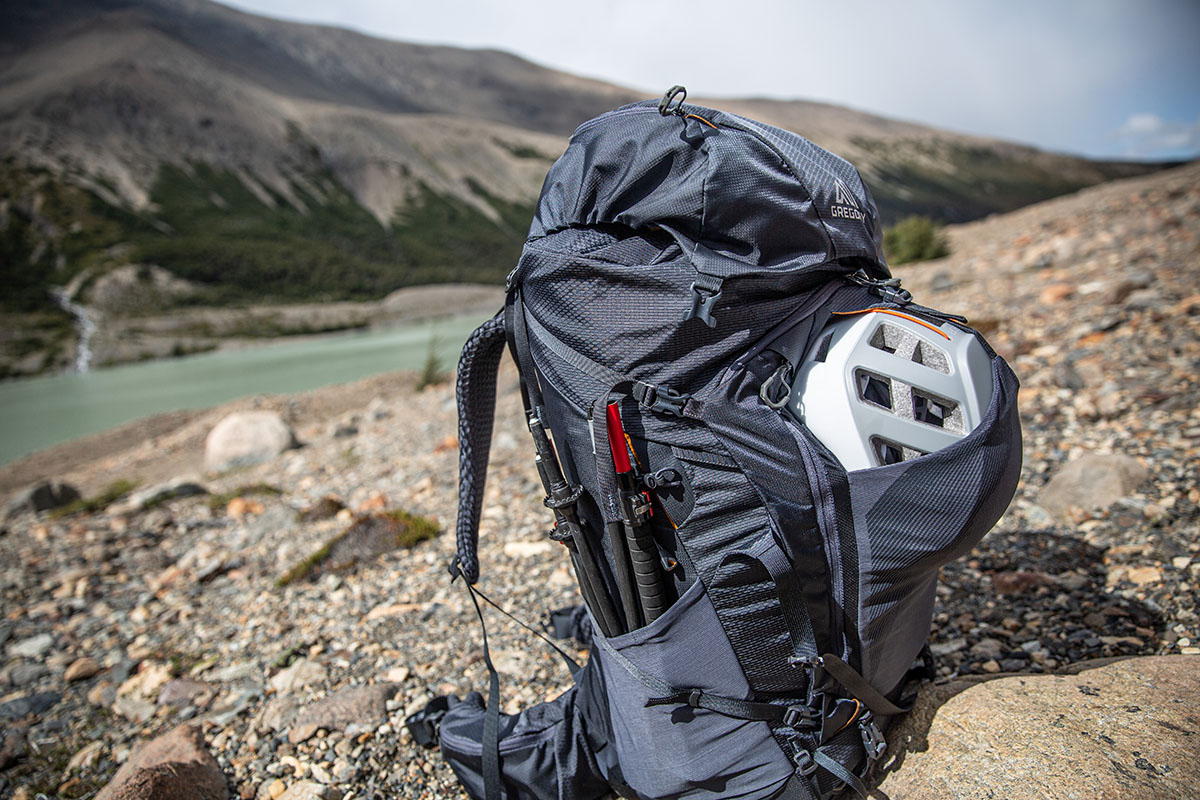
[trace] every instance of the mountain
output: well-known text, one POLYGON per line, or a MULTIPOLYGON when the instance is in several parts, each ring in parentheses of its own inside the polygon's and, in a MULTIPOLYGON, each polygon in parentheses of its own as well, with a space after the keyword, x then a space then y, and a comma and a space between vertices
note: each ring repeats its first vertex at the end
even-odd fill
MULTIPOLYGON (((84 301, 94 276, 128 264, 158 264, 191 287, 170 302, 199 304, 378 298, 400 286, 438 281, 499 281, 516 258, 545 172, 580 121, 641 96, 631 90, 547 69, 504 52, 389 42, 341 29, 285 22, 250 15, 204 0, 50 0, 28 4, 6 3, 0 19, 0 260, 6 311, 42 312, 51 305, 46 287, 68 283, 84 301)), ((957 222, 1004 210, 1106 180, 1153 170, 1156 165, 1097 162, 994 140, 956 134, 822 104, 746 99, 708 102, 795 130, 850 159, 860 167, 888 220, 918 212, 957 222)))

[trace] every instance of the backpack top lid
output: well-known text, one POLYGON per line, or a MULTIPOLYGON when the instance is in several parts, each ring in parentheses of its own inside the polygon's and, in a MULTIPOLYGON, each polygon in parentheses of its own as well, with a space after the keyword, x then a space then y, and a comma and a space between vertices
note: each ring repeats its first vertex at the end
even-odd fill
POLYGON ((698 271, 721 279, 750 271, 799 269, 838 261, 848 273, 862 268, 873 278, 890 277, 882 251, 882 238, 877 209, 866 185, 853 165, 798 135, 733 114, 682 103, 663 111, 661 103, 647 100, 610 111, 579 126, 564 153, 551 168, 543 186, 529 235, 531 241, 571 227, 617 224, 634 229, 663 229, 675 239, 698 271))

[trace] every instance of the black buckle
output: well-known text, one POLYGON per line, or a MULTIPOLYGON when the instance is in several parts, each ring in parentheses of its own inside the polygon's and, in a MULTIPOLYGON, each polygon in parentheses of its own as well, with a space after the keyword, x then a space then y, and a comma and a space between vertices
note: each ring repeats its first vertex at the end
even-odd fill
POLYGON ((791 666, 801 666, 805 668, 820 668, 824 666, 823 658, 820 656, 798 656, 794 655, 788 657, 788 664, 791 666))
POLYGON ((820 716, 809 707, 801 705, 792 705, 786 710, 782 721, 784 725, 795 730, 814 729, 820 726, 820 716))
POLYGON ((683 314, 684 321, 697 317, 710 327, 716 327, 716 321, 712 314, 715 305, 722 295, 722 291, 719 287, 714 291, 702 288, 695 281, 690 287, 693 294, 691 308, 683 314))
POLYGON ((803 747, 795 738, 790 741, 794 761, 796 765, 795 773, 802 777, 808 777, 815 773, 818 767, 817 763, 813 759, 811 753, 803 747))
POLYGON ((424 748, 432 748, 438 745, 440 723, 450 707, 449 696, 439 696, 430 701, 425 708, 405 719, 405 724, 415 743, 424 748))
POLYGON ((689 706, 693 708, 700 708, 700 700, 702 696, 701 690, 697 689, 693 689, 689 694, 687 700, 689 706))
POLYGON ((685 404, 691 399, 691 395, 677 392, 669 388, 638 381, 633 388, 633 395, 641 405, 655 412, 670 414, 682 418, 685 404))
POLYGON ((858 723, 867 757, 871 761, 877 760, 886 752, 887 746, 886 740, 876 724, 874 723, 871 712, 867 711, 860 719, 858 723))

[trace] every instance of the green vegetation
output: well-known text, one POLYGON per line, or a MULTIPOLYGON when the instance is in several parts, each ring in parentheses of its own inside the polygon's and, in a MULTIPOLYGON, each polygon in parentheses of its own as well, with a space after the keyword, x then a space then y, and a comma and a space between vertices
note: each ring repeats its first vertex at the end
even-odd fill
POLYGON ((890 265, 894 265, 943 257, 949 254, 948 242, 940 225, 927 217, 911 216, 884 230, 883 243, 886 258, 890 265))
MULTIPOLYGON (((198 293, 178 302, 197 305, 376 299, 404 286, 443 281, 500 283, 518 257, 533 206, 509 203, 491 196, 477 183, 470 188, 500 214, 496 222, 461 200, 440 195, 421 184, 413 201, 385 228, 316 160, 300 182, 292 186, 292 200, 265 187, 258 195, 232 173, 197 163, 186 169, 164 164, 150 190, 151 212, 137 213, 108 204, 98 195, 43 171, 17 168, 10 161, 0 164, 0 200, 9 211, 0 220, 0 278, 5 286, 0 309, 8 311, 50 310, 55 307, 48 290, 88 268, 96 274, 121 263, 154 263, 199 286, 198 293)), ((251 335, 276 335, 265 327, 251 335)))
MULTIPOLYGON (((851 143, 869 155, 869 168, 863 163, 864 173, 885 224, 896 223, 905 216, 924 215, 945 222, 962 222, 1009 210, 1078 190, 1091 182, 1064 174, 1062 163, 1044 163, 1001 153, 989 147, 952 144, 943 141, 918 139, 885 141, 854 136, 851 143)), ((1114 177, 1124 173, 1113 169, 1114 177)))
POLYGON ((222 493, 215 493, 210 495, 207 502, 210 509, 216 513, 223 512, 233 498, 256 495, 265 496, 280 496, 284 493, 280 488, 266 483, 257 483, 244 485, 222 493))
POLYGON ((430 335, 426 357, 416 385, 416 391, 421 391, 427 387, 443 383, 446 379, 446 374, 443 362, 438 352, 438 343, 436 335, 430 335))
POLYGON ((102 510, 113 503, 129 494, 138 486, 140 482, 124 479, 120 479, 113 482, 99 494, 89 498, 82 498, 55 510, 50 513, 51 518, 60 518, 78 513, 90 514, 102 510))
POLYGON ((290 569, 275 582, 278 589, 310 576, 322 566, 337 571, 349 569, 359 563, 395 549, 410 548, 423 541, 434 538, 439 532, 437 525, 427 518, 401 510, 393 510, 379 514, 359 516, 344 530, 333 537, 314 553, 290 569))

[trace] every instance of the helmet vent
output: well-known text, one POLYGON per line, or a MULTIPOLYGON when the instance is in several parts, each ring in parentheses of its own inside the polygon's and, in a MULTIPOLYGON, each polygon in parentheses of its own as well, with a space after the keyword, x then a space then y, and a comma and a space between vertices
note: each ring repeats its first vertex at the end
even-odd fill
POLYGON ((877 436, 872 436, 870 441, 876 464, 880 466, 884 466, 914 459, 927 454, 923 452, 877 436))
POLYGON ((909 330, 886 322, 880 322, 875 329, 868 343, 871 347, 931 368, 944 374, 950 374, 950 360, 947 353, 909 330))
POLYGON ((891 382, 889 378, 871 373, 861 369, 856 371, 855 377, 860 398, 866 402, 889 410, 893 410, 891 382))
POLYGON ((952 401, 937 398, 913 388, 912 394, 913 402, 913 417, 916 421, 957 433, 965 433, 962 412, 960 406, 952 401))

